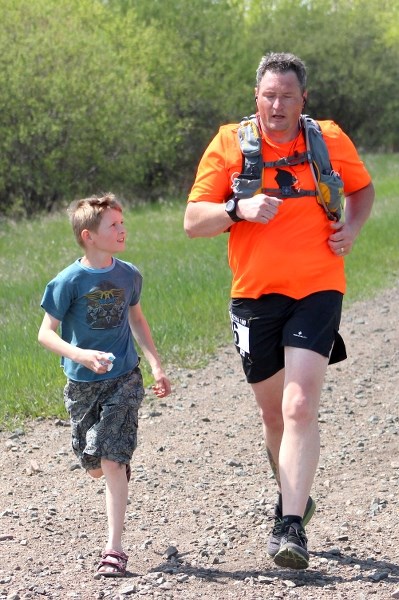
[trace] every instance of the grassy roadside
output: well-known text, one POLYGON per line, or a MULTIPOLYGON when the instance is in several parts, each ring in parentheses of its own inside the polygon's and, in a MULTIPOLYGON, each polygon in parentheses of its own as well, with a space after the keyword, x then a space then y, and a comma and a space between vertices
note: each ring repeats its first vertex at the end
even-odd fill
MULTIPOLYGON (((184 201, 142 207, 126 212, 125 219, 129 233, 127 251, 120 257, 136 264, 144 275, 142 304, 163 360, 173 370, 173 366, 194 367, 201 365, 222 344, 231 342, 227 312, 230 278, 226 255, 226 236, 209 239, 187 240, 182 228, 184 201)), ((58 357, 42 349, 37 342, 37 332, 42 316, 40 300, 47 281, 79 255, 66 216, 62 214, 20 223, 0 222, 0 270, 1 278, 0 301, 0 424, 27 417, 65 415, 62 400, 64 380, 58 357)), ((367 155, 366 163, 373 176, 377 194, 373 215, 366 225, 346 263, 348 283, 347 303, 373 295, 383 288, 392 285, 399 272, 399 257, 397 237, 399 210, 397 199, 399 192, 399 163, 397 155, 367 155)), ((144 363, 145 380, 149 385, 150 379, 144 363)))

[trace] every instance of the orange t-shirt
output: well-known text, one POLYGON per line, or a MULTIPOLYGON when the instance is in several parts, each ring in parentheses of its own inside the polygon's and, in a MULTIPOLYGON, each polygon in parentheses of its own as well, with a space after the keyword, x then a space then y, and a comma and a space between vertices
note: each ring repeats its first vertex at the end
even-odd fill
MULTIPOLYGON (((255 223, 244 221, 232 224, 229 231, 228 256, 232 277, 231 297, 257 298, 264 294, 279 293, 298 299, 318 291, 329 290, 345 291, 344 260, 332 253, 327 243, 332 231, 328 218, 314 196, 284 198, 275 218, 266 224, 255 223)), ((206 201, 223 204, 232 194, 232 181, 242 168, 242 156, 237 136, 238 124, 223 125, 206 150, 200 162, 195 182, 189 195, 188 202, 206 201)), ((372 181, 350 138, 333 121, 319 121, 328 148, 333 169, 339 173, 344 183, 344 192, 347 196, 367 186, 372 181)), ((304 137, 301 131, 296 139, 284 144, 275 144, 264 136, 262 145, 263 161, 271 162, 306 150, 304 137)), ((289 172, 283 174, 297 189, 314 190, 315 186, 308 162, 300 165, 278 168, 289 172)), ((280 188, 275 178, 279 175, 275 167, 266 167, 263 171, 263 188, 280 188)))

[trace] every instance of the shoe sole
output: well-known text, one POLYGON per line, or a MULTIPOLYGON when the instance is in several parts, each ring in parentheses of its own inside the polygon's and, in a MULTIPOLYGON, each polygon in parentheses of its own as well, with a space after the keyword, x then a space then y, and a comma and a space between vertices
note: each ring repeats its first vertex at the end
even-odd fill
POLYGON ((309 565, 309 558, 298 552, 295 547, 287 545, 281 549, 274 557, 275 564, 279 566, 296 570, 300 570, 307 569, 309 565))

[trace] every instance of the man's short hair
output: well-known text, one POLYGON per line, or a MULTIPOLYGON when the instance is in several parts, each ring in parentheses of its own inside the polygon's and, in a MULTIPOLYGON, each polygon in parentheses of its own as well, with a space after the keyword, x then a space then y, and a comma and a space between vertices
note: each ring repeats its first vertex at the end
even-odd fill
POLYGON ((299 82, 302 93, 306 91, 307 75, 305 63, 298 57, 290 53, 276 53, 272 52, 262 57, 256 73, 256 86, 259 87, 262 79, 266 72, 269 71, 280 73, 284 73, 292 71, 296 74, 299 82))

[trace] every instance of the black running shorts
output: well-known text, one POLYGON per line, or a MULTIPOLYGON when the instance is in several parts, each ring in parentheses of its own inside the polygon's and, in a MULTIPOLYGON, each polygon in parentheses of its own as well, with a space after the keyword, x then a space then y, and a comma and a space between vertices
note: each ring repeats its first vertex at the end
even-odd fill
POLYGON ((345 344, 338 332, 341 316, 343 295, 336 291, 321 291, 298 300, 279 294, 266 294, 257 299, 239 298, 232 299, 230 303, 230 315, 235 346, 241 356, 244 372, 249 383, 255 383, 265 380, 284 368, 284 346, 308 349, 329 358, 330 364, 344 360, 346 356, 345 344))

